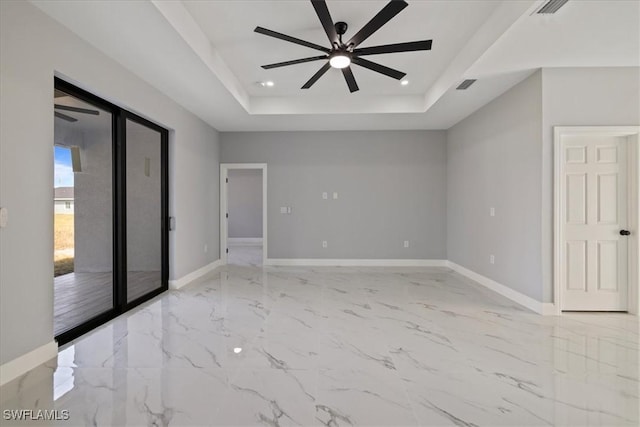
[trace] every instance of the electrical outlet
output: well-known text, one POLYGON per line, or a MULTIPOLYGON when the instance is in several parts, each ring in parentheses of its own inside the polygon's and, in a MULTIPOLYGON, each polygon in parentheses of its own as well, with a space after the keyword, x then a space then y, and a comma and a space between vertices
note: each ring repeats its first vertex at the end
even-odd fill
POLYGON ((490 264, 495 264, 495 257, 493 254, 489 256, 489 260, 490 264))
POLYGON ((405 249, 406 248, 409 248, 409 241, 407 240, 405 240, 403 245, 405 249))
POLYGON ((327 248, 328 246, 327 241, 322 241, 322 246, 323 248, 327 248))
POLYGON ((287 207, 287 214, 291 214, 292 213, 292 209, 291 207, 287 207))
POLYGON ((280 213, 283 214, 287 214, 288 212, 288 208, 286 207, 280 207, 280 213))
POLYGON ((495 209, 494 207, 490 207, 490 215, 491 217, 495 217, 495 209))

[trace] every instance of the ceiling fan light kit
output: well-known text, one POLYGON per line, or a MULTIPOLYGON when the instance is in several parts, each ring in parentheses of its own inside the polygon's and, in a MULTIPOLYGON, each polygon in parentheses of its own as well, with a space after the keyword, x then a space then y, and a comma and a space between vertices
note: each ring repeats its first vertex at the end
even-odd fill
POLYGON ((330 65, 334 68, 341 69, 347 67, 351 64, 351 56, 346 52, 342 52, 338 51, 331 54, 329 61, 330 65))
POLYGON ((329 48, 257 26, 254 31, 261 34, 324 52, 323 55, 276 63, 261 66, 264 69, 268 69, 321 60, 328 61, 301 88, 308 89, 331 68, 340 69, 351 93, 359 90, 350 65, 355 64, 401 81, 407 74, 365 59, 361 56, 403 52, 422 51, 431 50, 432 40, 427 40, 359 48, 358 46, 405 8, 409 4, 403 0, 392 0, 345 44, 342 39, 348 28, 347 23, 341 21, 334 23, 331 17, 325 0, 311 0, 312 5, 331 44, 331 48, 329 48))

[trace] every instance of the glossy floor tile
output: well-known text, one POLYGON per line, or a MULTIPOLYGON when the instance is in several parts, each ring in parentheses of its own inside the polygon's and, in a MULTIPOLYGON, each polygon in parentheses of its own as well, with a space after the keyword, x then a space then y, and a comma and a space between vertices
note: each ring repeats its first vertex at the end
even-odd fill
POLYGON ((230 243, 228 246, 229 252, 227 256, 227 262, 229 265, 250 266, 262 266, 263 262, 263 258, 262 245, 249 245, 245 244, 239 245, 230 243))
POLYGON ((637 426, 639 409, 639 358, 638 317, 622 314, 569 314, 559 317, 543 317, 532 313, 445 268, 261 268, 235 265, 222 268, 184 289, 167 293, 62 348, 57 359, 2 387, 2 409, 42 409, 69 410, 70 420, 52 423, 63 425, 93 425, 356 426, 538 426, 561 425, 584 426, 637 426))

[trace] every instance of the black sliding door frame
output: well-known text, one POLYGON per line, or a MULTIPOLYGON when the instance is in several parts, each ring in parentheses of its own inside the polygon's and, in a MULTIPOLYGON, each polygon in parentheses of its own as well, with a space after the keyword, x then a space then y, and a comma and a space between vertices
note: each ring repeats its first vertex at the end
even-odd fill
POLYGON ((122 110, 119 122, 120 126, 119 132, 121 136, 119 150, 120 154, 119 165, 123 168, 119 176, 121 183, 118 196, 123 216, 120 221, 121 243, 120 253, 122 257, 120 265, 121 269, 121 278, 120 282, 124 284, 123 292, 119 293, 119 304, 128 310, 168 290, 168 272, 169 268, 168 247, 168 130, 126 110, 122 110), (127 120, 149 128, 159 133, 161 137, 161 207, 162 211, 161 218, 161 265, 161 287, 152 291, 128 303, 127 288, 127 248, 126 193, 127 189, 126 182, 126 165, 127 139, 126 124, 127 120))
POLYGON ((53 87, 112 114, 112 184, 113 194, 112 201, 113 287, 113 301, 112 308, 54 337, 59 345, 63 345, 107 322, 138 305, 143 303, 168 290, 169 259, 168 254, 169 237, 168 220, 169 216, 168 156, 168 130, 154 123, 59 78, 55 77, 53 87), (126 232, 126 123, 127 119, 160 132, 161 138, 161 255, 161 287, 127 303, 126 232))

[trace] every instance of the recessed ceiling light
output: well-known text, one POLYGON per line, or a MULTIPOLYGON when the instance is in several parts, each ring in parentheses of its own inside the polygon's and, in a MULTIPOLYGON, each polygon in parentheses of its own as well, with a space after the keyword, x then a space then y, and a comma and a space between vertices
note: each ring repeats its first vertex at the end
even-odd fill
POLYGON ((234 353, 239 354, 242 350, 242 348, 238 347, 237 347, 233 349, 234 353))
POLYGON ((273 81, 259 81, 255 83, 258 84, 256 85, 263 87, 272 87, 275 85, 273 81))
POLYGON ((403 80, 399 83, 403 86, 407 86, 409 83, 409 81, 405 79, 406 80, 403 80))

